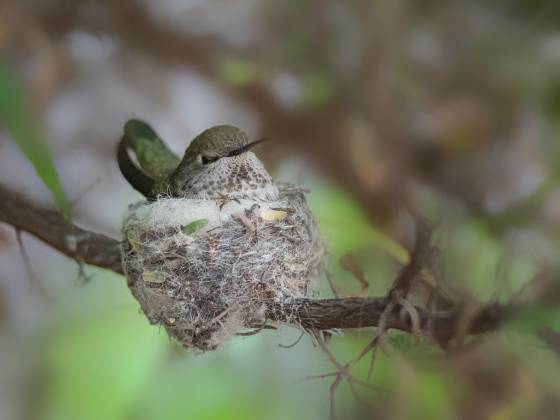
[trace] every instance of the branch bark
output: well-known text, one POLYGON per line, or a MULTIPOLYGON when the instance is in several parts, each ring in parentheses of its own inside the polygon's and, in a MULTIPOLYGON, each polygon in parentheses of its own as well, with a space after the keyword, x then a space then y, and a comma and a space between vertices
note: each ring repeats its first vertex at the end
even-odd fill
MULTIPOLYGON (((320 300, 300 299, 288 305, 270 307, 267 312, 269 319, 277 321, 288 321, 286 313, 298 319, 298 323, 306 329, 325 330, 336 328, 342 329, 372 327, 377 327, 388 302, 388 298, 354 298, 324 299, 320 300)), ((459 326, 464 319, 466 315, 461 308, 434 313, 430 313, 416 306, 415 308, 420 318, 420 326, 422 331, 429 331, 433 338, 441 342, 446 342, 456 336, 459 326)), ((481 308, 477 315, 470 319, 469 334, 479 334, 495 330, 502 324, 510 318, 515 311, 513 307, 496 303, 491 303, 481 308)), ((412 333, 413 327, 409 316, 405 310, 392 312, 388 317, 386 327, 412 333)))
MULTIPOLYGON (((120 245, 117 240, 79 228, 68 221, 58 212, 41 207, 28 201, 20 194, 0 185, 0 221, 33 235, 70 258, 123 274, 121 262, 120 245)), ((273 304, 267 308, 267 318, 273 321, 284 321, 289 322, 297 319, 299 325, 307 329, 321 330, 372 327, 377 326, 390 298, 355 298, 324 299, 320 300, 298 299, 288 304, 279 305, 273 304)), ((447 341, 454 337, 467 315, 461 308, 431 313, 419 307, 415 307, 419 317, 422 330, 429 330, 433 337, 440 341, 447 341)), ((511 306, 492 303, 481 307, 475 316, 469 315, 469 334, 477 334, 495 330, 510 317, 515 309, 511 306)), ((390 313, 385 327, 410 332, 413 330, 409 312, 402 310, 390 313)))
POLYGON ((118 273, 123 273, 120 254, 120 245, 118 241, 103 235, 90 232, 73 225, 58 212, 40 207, 28 201, 20 194, 0 185, 0 221, 31 234, 65 255, 75 260, 114 271, 118 273))

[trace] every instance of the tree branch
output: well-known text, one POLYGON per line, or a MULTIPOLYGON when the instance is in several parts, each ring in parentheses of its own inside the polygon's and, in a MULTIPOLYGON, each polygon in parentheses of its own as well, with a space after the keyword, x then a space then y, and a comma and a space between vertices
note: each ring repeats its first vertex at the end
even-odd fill
MULTIPOLYGON (((324 330, 336 328, 345 329, 352 328, 377 327, 388 302, 388 298, 345 298, 314 300, 308 299, 299 299, 287 305, 272 305, 266 313, 271 320, 280 321, 287 321, 295 317, 300 325, 307 329, 324 330)), ((457 332, 457 328, 465 317, 465 313, 460 309, 430 313, 423 309, 415 307, 419 315, 422 332, 430 330, 430 334, 440 342, 445 342, 455 337, 457 332)), ((482 307, 476 316, 470 319, 469 334, 479 334, 495 330, 502 324, 510 318, 515 311, 513 307, 496 303, 491 303, 482 307)), ((385 327, 412 333, 412 323, 407 313, 403 311, 397 311, 390 314, 385 327)))
MULTIPOLYGON (((20 194, 0 185, 0 221, 31 234, 70 258, 120 273, 124 273, 121 264, 120 245, 117 240, 79 228, 68 221, 58 212, 40 207, 29 202, 20 194)), ((336 328, 350 328, 377 327, 390 298, 360 298, 349 298, 314 300, 308 299, 298 299, 287 304, 271 304, 266 311, 269 320, 292 322, 297 319, 298 324, 307 329, 324 330, 336 328)), ((433 337, 441 341, 447 341, 455 336, 459 326, 467 318, 466 311, 456 309, 431 313, 419 307, 415 307, 420 319, 421 328, 425 331, 429 330, 433 337)), ((468 332, 473 335, 494 330, 510 317, 514 310, 511 306, 492 303, 481 307, 475 316, 470 316, 468 332)), ((385 327, 412 332, 411 316, 404 310, 390 312, 385 327)))
POLYGON ((120 254, 120 245, 118 241, 103 235, 90 232, 73 225, 58 212, 40 207, 28 201, 20 194, 0 185, 0 221, 10 225, 22 231, 26 231, 67 256, 75 260, 114 271, 118 273, 123 273, 120 254))

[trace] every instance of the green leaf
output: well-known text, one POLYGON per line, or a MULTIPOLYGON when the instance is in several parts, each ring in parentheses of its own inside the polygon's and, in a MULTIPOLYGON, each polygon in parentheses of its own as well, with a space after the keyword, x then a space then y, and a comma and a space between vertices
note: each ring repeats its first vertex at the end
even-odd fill
POLYGON ((190 223, 182 228, 182 230, 185 234, 190 235, 191 235, 207 226, 209 222, 208 219, 199 219, 190 223))
POLYGON ((32 115, 25 99, 25 92, 20 82, 5 64, 0 63, 0 126, 8 131, 11 137, 34 167, 38 176, 51 192, 58 208, 68 217, 70 216, 70 204, 64 192, 53 158, 43 137, 39 123, 32 115))

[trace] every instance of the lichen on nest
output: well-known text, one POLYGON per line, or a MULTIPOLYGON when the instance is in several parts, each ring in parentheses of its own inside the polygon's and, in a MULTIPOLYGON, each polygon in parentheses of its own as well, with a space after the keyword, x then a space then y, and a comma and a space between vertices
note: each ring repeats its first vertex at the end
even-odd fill
MULTIPOLYGON (((266 322, 264 315, 267 303, 273 302, 278 306, 313 293, 315 281, 324 270, 326 250, 315 221, 308 207, 302 190, 290 185, 284 185, 279 188, 279 198, 273 201, 237 200, 222 201, 184 198, 161 198, 155 201, 144 201, 131 205, 125 217, 123 228, 123 264, 130 288, 150 322, 164 326, 169 335, 185 346, 203 351, 214 350, 222 343, 245 328, 266 322)), ((285 314, 289 320, 293 314, 285 314)))

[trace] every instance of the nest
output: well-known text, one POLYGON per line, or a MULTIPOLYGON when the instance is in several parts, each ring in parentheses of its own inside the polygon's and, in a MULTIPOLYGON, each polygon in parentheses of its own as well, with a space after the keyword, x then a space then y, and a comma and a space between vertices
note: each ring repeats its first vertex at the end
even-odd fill
MULTIPOLYGON (((151 323, 162 325, 170 335, 184 346, 206 351, 215 349, 222 343, 245 328, 265 323, 265 311, 267 304, 274 302, 276 307, 313 293, 315 281, 324 269, 326 249, 302 191, 292 186, 280 187, 279 199, 272 202, 258 202, 251 200, 240 200, 219 202, 210 200, 163 198, 153 202, 145 201, 131 205, 124 222, 123 264, 130 289, 151 323)), ((292 314, 283 314, 287 320, 292 314)))

